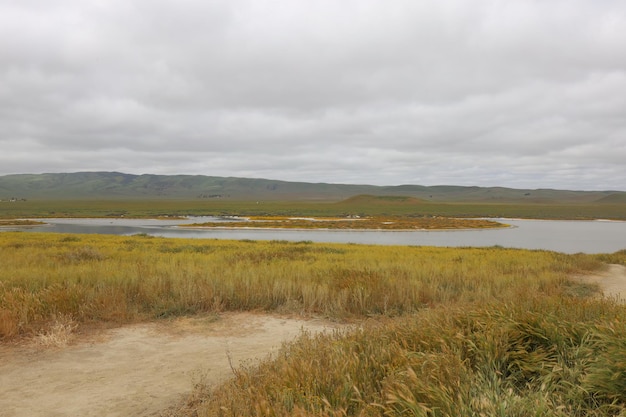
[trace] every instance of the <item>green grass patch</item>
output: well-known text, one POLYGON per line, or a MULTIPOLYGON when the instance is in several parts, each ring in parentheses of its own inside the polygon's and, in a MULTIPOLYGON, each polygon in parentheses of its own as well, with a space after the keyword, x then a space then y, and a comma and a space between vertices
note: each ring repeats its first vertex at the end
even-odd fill
POLYGON ((182 199, 142 200, 122 199, 86 200, 32 200, 0 204, 0 218, 7 219, 59 217, 150 217, 154 218, 184 216, 228 215, 251 216, 301 216, 342 217, 358 215, 363 216, 405 216, 484 217, 532 218, 551 219, 605 219, 626 220, 626 206, 620 202, 610 203, 565 203, 499 202, 487 203, 426 201, 410 197, 359 196, 340 201, 285 201, 271 200, 267 201, 223 200, 186 200, 182 199))

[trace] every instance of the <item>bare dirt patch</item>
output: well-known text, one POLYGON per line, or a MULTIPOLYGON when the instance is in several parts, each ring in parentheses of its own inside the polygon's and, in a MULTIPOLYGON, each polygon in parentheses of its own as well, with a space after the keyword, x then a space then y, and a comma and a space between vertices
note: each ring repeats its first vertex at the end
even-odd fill
POLYGON ((622 303, 626 303, 626 266, 613 264, 608 265, 607 269, 592 275, 586 275, 576 276, 575 279, 581 282, 589 284, 597 284, 602 292, 602 296, 616 300, 622 303))
POLYGON ((187 318, 128 326, 75 336, 70 345, 59 347, 42 346, 35 340, 28 344, 17 346, 0 346, 0 417, 107 416, 157 416, 190 393, 194 382, 201 378, 203 383, 216 384, 233 376, 232 366, 264 357, 280 348, 283 342, 293 339, 304 330, 315 332, 333 329, 334 324, 318 320, 305 320, 247 313, 229 313, 218 316, 187 318))

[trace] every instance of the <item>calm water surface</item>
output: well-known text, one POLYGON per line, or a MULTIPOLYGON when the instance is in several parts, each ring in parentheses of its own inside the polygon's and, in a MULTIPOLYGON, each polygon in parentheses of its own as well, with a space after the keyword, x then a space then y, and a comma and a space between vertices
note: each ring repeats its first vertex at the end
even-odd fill
POLYGON ((277 240, 349 243, 387 245, 441 246, 458 247, 468 246, 481 247, 497 245, 507 247, 551 250, 566 253, 610 253, 626 248, 626 221, 561 221, 539 220, 494 219, 512 226, 504 229, 448 231, 387 231, 303 230, 229 229, 200 229, 184 228, 184 224, 212 221, 223 221, 226 227, 229 220, 209 217, 194 217, 182 220, 110 219, 44 219, 48 224, 44 226, 12 228, 3 230, 21 230, 31 232, 84 233, 131 235, 143 233, 155 236, 175 238, 187 238, 277 240))

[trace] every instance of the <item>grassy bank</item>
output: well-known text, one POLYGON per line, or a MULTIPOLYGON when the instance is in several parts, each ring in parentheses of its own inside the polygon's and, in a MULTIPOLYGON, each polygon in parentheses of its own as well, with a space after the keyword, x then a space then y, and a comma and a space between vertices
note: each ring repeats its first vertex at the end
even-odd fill
POLYGON ((626 264, 626 251, 604 255, 568 255, 551 252, 490 248, 447 248, 247 241, 166 239, 141 236, 71 235, 0 232, 0 338, 4 341, 45 332, 67 317, 77 326, 92 323, 124 323, 189 314, 249 310, 324 317, 359 322, 359 330, 316 336, 306 335, 282 350, 273 360, 239 370, 232 381, 218 388, 199 386, 183 415, 232 416, 268 415, 275 416, 378 416, 383 415, 416 416, 500 415, 610 416, 626 414, 626 338, 626 310, 623 306, 589 297, 595 288, 569 281, 570 274, 598 270, 604 262, 626 264))

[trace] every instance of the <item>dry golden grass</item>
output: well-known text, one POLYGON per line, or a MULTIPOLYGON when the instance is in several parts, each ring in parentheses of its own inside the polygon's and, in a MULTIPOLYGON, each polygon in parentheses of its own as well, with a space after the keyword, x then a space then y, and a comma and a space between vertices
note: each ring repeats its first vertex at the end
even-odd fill
POLYGON ((71 316, 67 316, 61 315, 53 320, 53 321, 45 330, 41 330, 35 337, 35 343, 39 346, 46 348, 51 347, 63 347, 68 345, 72 340, 74 332, 78 326, 71 316))
POLYGON ((225 227, 248 228, 286 228, 309 229, 358 229, 381 230, 426 230, 449 229, 466 229, 508 227, 507 225, 494 221, 483 219, 465 219, 448 217, 428 216, 383 216, 349 217, 340 218, 336 217, 310 217, 306 218, 300 217, 274 216, 252 216, 241 221, 221 222, 208 222, 190 225, 186 227, 196 227, 221 228, 225 227))
POLYGON ((227 310, 263 310, 341 318, 372 316, 394 316, 412 313, 426 307, 444 303, 487 302, 496 299, 512 299, 525 292, 553 293, 560 291, 568 273, 581 269, 597 268, 600 263, 589 256, 569 256, 540 251, 521 251, 501 248, 459 249, 307 243, 168 239, 139 236, 67 235, 15 233, 0 233, 0 255, 3 267, 0 271, 0 337, 7 338, 32 332, 60 315, 70 315, 79 323, 93 321, 130 322, 148 318, 227 310))
POLYGON ((626 251, 608 255, 568 255, 551 252, 490 248, 449 248, 382 246, 275 241, 271 242, 169 239, 140 236, 58 235, 1 232, 0 237, 0 337, 5 340, 29 334, 51 344, 67 342, 77 325, 94 321, 124 323, 151 318, 230 310, 262 310, 360 321, 358 330, 315 336, 305 334, 271 360, 237 370, 234 380, 218 388, 199 385, 182 415, 217 416, 567 416, 626 416, 626 307, 610 301, 584 297, 590 289, 567 279, 571 274, 597 270, 605 262, 626 263, 626 251))
POLYGON ((316 335, 305 334, 270 360, 239 370, 233 380, 213 390, 198 386, 190 408, 178 415, 217 416, 483 416, 622 416, 626 411, 626 343, 623 335, 626 330, 626 312, 612 303, 567 298, 529 296, 518 299, 516 303, 492 303, 485 305, 440 306, 408 316, 366 322, 358 330, 316 335))
POLYGON ((9 219, 0 219, 0 227, 5 226, 30 226, 46 224, 44 222, 40 221, 31 220, 9 219))

